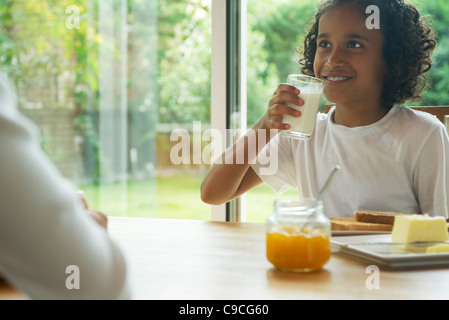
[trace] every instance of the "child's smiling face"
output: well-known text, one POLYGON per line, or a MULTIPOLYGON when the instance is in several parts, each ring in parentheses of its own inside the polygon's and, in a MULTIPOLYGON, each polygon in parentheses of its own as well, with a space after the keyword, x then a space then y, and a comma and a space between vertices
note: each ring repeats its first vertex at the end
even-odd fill
POLYGON ((359 8, 353 4, 345 4, 332 9, 323 14, 320 20, 317 41, 317 50, 315 55, 314 68, 316 77, 323 79, 326 85, 324 91, 326 97, 330 102, 348 104, 355 103, 359 104, 368 101, 378 103, 382 102, 382 91, 384 83, 384 79, 387 69, 382 53, 383 43, 383 36, 380 30, 373 29, 369 30, 365 25, 366 16, 361 13, 359 8))

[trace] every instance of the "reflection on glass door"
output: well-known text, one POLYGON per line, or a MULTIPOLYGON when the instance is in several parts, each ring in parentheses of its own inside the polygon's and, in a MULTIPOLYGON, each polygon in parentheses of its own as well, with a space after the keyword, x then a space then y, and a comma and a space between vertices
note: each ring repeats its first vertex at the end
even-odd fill
POLYGON ((210 219, 210 208, 200 201, 199 186, 208 166, 201 161, 198 165, 191 160, 199 156, 190 152, 188 161, 178 165, 169 152, 178 141, 170 138, 176 128, 183 128, 191 135, 194 121, 200 121, 206 128, 210 118, 210 41, 211 35, 210 0, 164 0, 150 1, 128 0, 44 0, 40 1, 8 0, 0 2, 0 67, 15 85, 19 99, 19 109, 37 125, 41 134, 42 147, 64 176, 71 180, 76 187, 83 189, 90 204, 110 215, 173 218, 210 219))

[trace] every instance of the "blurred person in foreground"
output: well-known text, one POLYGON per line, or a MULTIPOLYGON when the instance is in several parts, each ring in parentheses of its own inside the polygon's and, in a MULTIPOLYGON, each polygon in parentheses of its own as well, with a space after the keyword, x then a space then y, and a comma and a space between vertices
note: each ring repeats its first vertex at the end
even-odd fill
POLYGON ((14 90, 4 75, 0 72, 0 273, 2 278, 22 292, 29 299, 129 299, 130 295, 125 259, 121 250, 110 238, 107 232, 107 217, 103 212, 89 209, 83 195, 76 191, 68 181, 64 179, 40 148, 36 127, 17 111, 14 90), (70 285, 76 275, 79 287, 70 285))

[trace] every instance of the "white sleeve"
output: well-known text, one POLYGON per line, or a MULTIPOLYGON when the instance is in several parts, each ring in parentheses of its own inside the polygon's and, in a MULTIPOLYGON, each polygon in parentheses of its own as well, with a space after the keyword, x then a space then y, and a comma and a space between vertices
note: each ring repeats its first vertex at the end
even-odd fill
POLYGON ((255 172, 255 173, 279 195, 292 188, 297 188, 295 162, 291 146, 289 143, 289 138, 284 138, 278 133, 259 153, 254 164, 250 165, 255 172))
POLYGON ((449 138, 445 127, 441 125, 437 129, 433 131, 429 138, 424 145, 419 156, 415 167, 413 179, 414 186, 416 191, 422 213, 427 213, 430 215, 437 215, 449 218, 448 214, 449 204, 449 138))
POLYGON ((11 284, 15 286, 31 299, 123 299, 130 298, 125 260, 121 250, 110 238, 105 230, 99 226, 84 211, 73 187, 63 178, 41 150, 35 138, 32 124, 23 118, 16 110, 11 94, 0 74, 0 272, 11 284))

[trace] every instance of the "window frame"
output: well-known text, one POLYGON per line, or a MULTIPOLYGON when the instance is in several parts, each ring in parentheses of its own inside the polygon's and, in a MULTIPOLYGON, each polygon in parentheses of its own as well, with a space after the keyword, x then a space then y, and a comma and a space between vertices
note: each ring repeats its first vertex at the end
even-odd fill
MULTIPOLYGON (((212 0, 212 33, 211 98, 211 127, 218 130, 221 134, 223 146, 229 147, 247 130, 246 123, 247 116, 246 97, 246 0, 212 0)), ((218 221, 229 221, 233 222, 246 221, 246 194, 238 198, 220 206, 211 206, 211 220, 218 221)))

